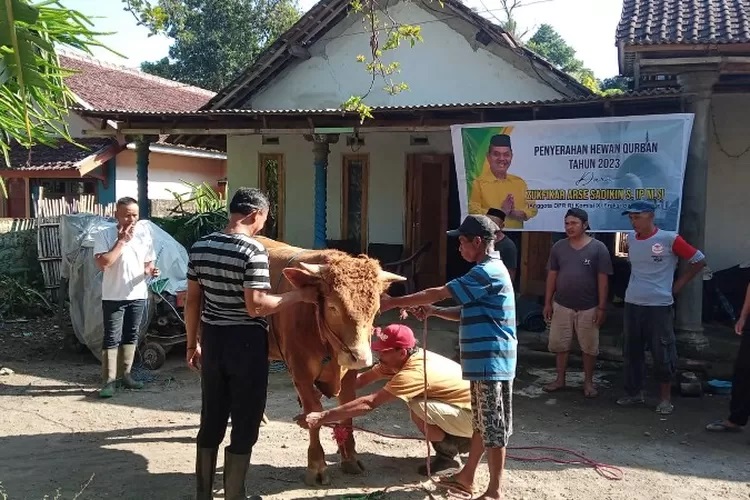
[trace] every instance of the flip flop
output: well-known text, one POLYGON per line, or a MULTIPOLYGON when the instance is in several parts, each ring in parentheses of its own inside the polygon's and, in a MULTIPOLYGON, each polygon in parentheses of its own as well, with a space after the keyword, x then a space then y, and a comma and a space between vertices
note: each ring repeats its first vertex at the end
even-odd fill
POLYGON ((454 476, 447 476, 439 478, 433 480, 434 484, 439 488, 444 489, 451 497, 470 500, 473 498, 473 489, 467 487, 461 483, 455 480, 454 476))
POLYGON ((737 433, 742 431, 742 427, 736 426, 732 427, 725 424, 723 420, 716 420, 706 426, 706 430, 712 432, 718 432, 737 433))

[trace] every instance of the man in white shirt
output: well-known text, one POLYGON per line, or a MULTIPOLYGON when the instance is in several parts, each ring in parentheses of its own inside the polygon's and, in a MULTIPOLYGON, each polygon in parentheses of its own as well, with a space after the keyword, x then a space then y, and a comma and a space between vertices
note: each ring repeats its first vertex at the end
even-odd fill
POLYGON ((129 389, 141 389, 143 384, 131 378, 131 369, 136 351, 138 331, 145 311, 148 292, 147 278, 159 276, 159 270, 155 266, 155 253, 152 239, 146 227, 137 224, 139 213, 137 201, 129 196, 117 201, 115 214, 117 226, 104 229, 94 235, 94 256, 98 267, 103 271, 102 290, 102 305, 104 324, 104 336, 102 348, 102 366, 103 386, 99 393, 101 398, 113 397, 117 380, 120 376, 123 386, 129 389))

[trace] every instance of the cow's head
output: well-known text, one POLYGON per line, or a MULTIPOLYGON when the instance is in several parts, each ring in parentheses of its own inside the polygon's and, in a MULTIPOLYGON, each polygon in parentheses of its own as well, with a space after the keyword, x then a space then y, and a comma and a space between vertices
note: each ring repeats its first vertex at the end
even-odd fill
POLYGON ((317 286, 322 296, 319 313, 322 320, 322 328, 328 328, 331 332, 321 332, 337 352, 337 360, 342 367, 350 369, 358 369, 371 365, 373 358, 370 344, 374 319, 380 307, 380 296, 394 282, 407 280, 404 277, 384 271, 376 260, 364 256, 356 257, 345 255, 336 255, 325 265, 301 264, 301 268, 284 268, 283 273, 294 287, 317 286))

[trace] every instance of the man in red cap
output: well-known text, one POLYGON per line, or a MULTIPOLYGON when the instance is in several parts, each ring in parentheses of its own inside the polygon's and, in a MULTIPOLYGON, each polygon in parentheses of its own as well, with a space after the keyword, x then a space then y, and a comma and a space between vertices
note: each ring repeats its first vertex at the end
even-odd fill
MULTIPOLYGON (((418 348, 413 331, 407 325, 394 324, 376 330, 372 348, 378 355, 380 361, 369 370, 358 375, 357 389, 382 379, 389 380, 382 389, 335 408, 296 417, 298 424, 304 428, 312 428, 361 416, 388 402, 400 399, 408 405, 411 418, 418 428, 431 442, 436 452, 430 463, 431 473, 461 466, 457 460, 458 454, 468 452, 473 431, 469 382, 462 379, 461 368, 459 364, 438 354, 418 348), (425 355, 427 370, 427 409, 424 402, 424 369, 425 355)), ((426 475, 426 465, 421 465, 418 470, 420 474, 426 475)))

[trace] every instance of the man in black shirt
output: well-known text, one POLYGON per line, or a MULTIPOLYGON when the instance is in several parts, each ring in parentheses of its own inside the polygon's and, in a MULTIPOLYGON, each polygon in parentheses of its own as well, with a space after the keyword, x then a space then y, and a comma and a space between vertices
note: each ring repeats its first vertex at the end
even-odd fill
POLYGON ((495 251, 499 252, 501 259, 510 273, 511 280, 515 280, 515 276, 517 267, 517 249, 515 243, 508 237, 504 234, 502 230, 505 224, 506 215, 504 211, 494 208, 490 208, 486 214, 500 229, 496 234, 496 238, 494 247, 495 251))
POLYGON ((202 404, 200 428, 197 439, 196 475, 197 479, 197 500, 211 500, 219 445, 223 441, 229 417, 232 421, 231 441, 224 454, 224 487, 226 500, 246 500, 245 481, 253 446, 257 440, 265 408, 268 379, 268 325, 265 318, 289 305, 301 302, 317 302, 317 289, 308 287, 277 295, 270 293, 271 287, 267 249, 253 237, 264 227, 269 208, 268 198, 256 188, 239 188, 229 204, 230 220, 225 230, 207 235, 193 245, 190 252, 187 276, 188 286, 185 314, 187 337, 187 359, 189 366, 201 372, 202 404))

